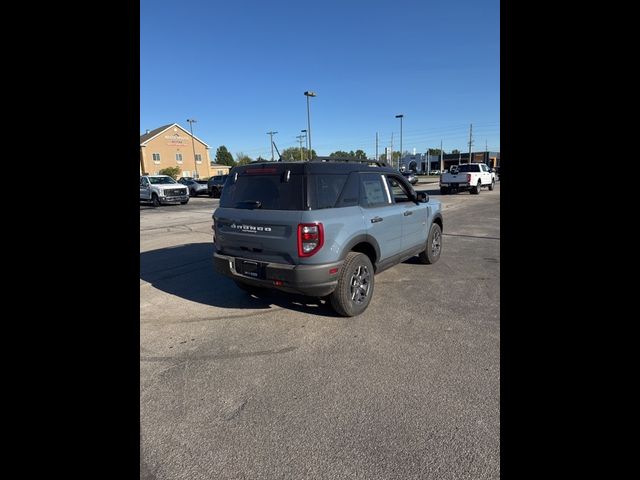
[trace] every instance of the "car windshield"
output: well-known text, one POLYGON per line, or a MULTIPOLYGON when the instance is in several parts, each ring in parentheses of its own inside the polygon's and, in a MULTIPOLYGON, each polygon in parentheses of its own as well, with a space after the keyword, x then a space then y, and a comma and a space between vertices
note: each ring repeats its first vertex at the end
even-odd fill
POLYGON ((173 184, 177 183, 173 178, 169 177, 162 177, 158 176, 160 177, 148 177, 151 184, 173 184))

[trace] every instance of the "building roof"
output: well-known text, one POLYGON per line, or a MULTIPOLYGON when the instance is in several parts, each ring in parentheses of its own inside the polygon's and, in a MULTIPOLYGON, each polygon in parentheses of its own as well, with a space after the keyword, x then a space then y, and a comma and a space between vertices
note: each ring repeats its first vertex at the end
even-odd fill
MULTIPOLYGON (((190 132, 185 129, 176 123, 171 123, 173 124, 168 124, 150 131, 140 136, 140 146, 143 146, 151 140, 157 136, 170 128, 175 126, 179 128, 183 131, 188 135, 191 135, 190 132)), ((197 136, 193 135, 193 139, 194 138, 203 144, 208 148, 210 148, 208 144, 197 137, 197 136)))
POLYGON ((219 164, 211 162, 210 166, 215 167, 220 167, 233 168, 227 165, 219 164))

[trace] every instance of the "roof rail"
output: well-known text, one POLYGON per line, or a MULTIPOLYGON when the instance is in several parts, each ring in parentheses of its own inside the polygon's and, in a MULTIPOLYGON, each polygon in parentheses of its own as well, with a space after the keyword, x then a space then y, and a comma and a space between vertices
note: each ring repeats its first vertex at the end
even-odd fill
POLYGON ((361 159, 353 157, 321 157, 319 156, 312 159, 311 162, 338 162, 359 163, 374 164, 380 167, 387 167, 389 166, 386 162, 369 159, 361 159))

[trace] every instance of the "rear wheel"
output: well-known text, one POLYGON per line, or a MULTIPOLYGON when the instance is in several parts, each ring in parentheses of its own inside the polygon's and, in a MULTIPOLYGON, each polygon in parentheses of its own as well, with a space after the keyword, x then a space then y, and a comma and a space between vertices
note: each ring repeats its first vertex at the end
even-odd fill
POLYGON ((368 306, 371 300, 374 289, 374 270, 370 258, 364 254, 356 252, 349 252, 344 262, 338 278, 338 282, 335 290, 329 297, 330 302, 334 310, 340 315, 349 317, 361 314, 368 306))
POLYGON ((440 227, 437 223, 433 223, 428 236, 425 250, 418 255, 419 259, 422 264, 433 264, 439 260, 442 249, 442 232, 440 227))
POLYGON ((440 193, 443 195, 445 195, 449 193, 449 188, 447 187, 440 187, 440 193))
POLYGON ((476 186, 471 189, 470 192, 470 193, 475 194, 479 194, 482 186, 481 181, 479 180, 476 186))
POLYGON ((490 183, 488 190, 489 189, 490 191, 494 190, 495 184, 495 179, 492 179, 491 185, 490 183))

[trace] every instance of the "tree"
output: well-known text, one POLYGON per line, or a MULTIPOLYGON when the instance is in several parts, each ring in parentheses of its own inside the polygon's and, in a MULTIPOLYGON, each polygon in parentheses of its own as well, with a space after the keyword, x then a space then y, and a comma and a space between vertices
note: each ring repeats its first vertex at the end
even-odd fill
MULTIPOLYGON (((392 158, 393 158, 393 162, 397 162, 399 160, 400 156, 400 152, 398 151, 393 151, 392 158)), ((386 162, 387 162, 387 158, 385 153, 384 153, 380 155, 379 156, 379 160, 386 162)))
POLYGON ((159 172, 160 175, 166 175, 172 177, 175 181, 181 173, 181 171, 180 167, 176 166, 174 167, 168 167, 161 170, 159 172))
POLYGON ((458 149, 454 149, 450 152, 453 154, 459 154, 461 153, 458 149))
POLYGON ((218 148, 216 152, 215 161, 217 164, 231 166, 229 167, 234 167, 236 164, 231 154, 227 149, 226 146, 223 145, 218 148))
POLYGON ((341 150, 333 152, 328 156, 331 157, 343 157, 341 158, 348 157, 352 157, 353 155, 353 151, 350 152, 350 153, 343 151, 339 151, 341 150))
POLYGON ((260 156, 258 156, 255 161, 258 162, 263 162, 268 161, 260 156))
POLYGON ((237 154, 236 152, 236 159, 237 165, 245 165, 251 163, 253 160, 247 155, 242 152, 238 152, 237 154))
POLYGON ((427 152, 428 155, 440 156, 441 152, 441 151, 442 150, 438 149, 429 148, 427 152))
MULTIPOLYGON (((291 147, 287 148, 281 152, 281 157, 283 161, 303 161, 308 159, 308 149, 305 147, 302 148, 302 158, 300 153, 301 151, 300 147, 291 147)), ((317 156, 315 150, 312 149, 311 154, 312 152, 312 158, 317 156)))
POLYGON ((359 149, 355 151, 355 157, 359 159, 367 159, 367 155, 366 154, 363 150, 359 149))

